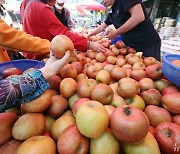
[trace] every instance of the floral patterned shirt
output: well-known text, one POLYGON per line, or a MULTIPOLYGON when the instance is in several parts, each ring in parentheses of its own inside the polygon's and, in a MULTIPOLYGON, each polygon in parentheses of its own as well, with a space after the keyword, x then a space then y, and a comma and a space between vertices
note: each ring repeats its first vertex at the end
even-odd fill
POLYGON ((0 80, 0 112, 1 112, 9 108, 17 106, 23 103, 29 102, 30 101, 36 98, 42 94, 43 92, 49 88, 49 85, 44 78, 40 70, 35 70, 31 71, 22 75, 8 77, 5 79, 0 80))

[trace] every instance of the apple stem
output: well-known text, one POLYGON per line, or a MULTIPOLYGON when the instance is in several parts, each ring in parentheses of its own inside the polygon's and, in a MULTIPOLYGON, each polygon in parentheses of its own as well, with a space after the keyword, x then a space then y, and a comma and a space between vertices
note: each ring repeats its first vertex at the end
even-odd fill
POLYGON ((131 110, 129 106, 127 107, 125 107, 124 110, 125 113, 128 117, 131 113, 131 110))

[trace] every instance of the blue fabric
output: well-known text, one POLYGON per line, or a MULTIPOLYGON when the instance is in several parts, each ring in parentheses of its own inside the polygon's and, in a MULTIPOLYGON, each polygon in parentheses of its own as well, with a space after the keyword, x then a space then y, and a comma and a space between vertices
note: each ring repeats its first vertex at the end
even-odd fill
POLYGON ((122 40, 121 34, 120 36, 119 34, 116 38, 111 41, 113 43, 111 44, 116 44, 117 41, 122 40))
POLYGON ((0 111, 2 111, 9 108, 28 102, 38 97, 39 96, 46 90, 50 87, 46 80, 44 78, 40 70, 34 70, 32 71, 22 75, 14 76, 6 78, 7 79, 0 80, 0 111))

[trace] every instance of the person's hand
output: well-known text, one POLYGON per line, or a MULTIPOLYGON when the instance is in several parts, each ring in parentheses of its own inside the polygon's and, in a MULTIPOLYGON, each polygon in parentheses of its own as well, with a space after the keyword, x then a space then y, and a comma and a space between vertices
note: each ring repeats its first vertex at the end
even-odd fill
POLYGON ((55 56, 54 56, 52 52, 50 52, 50 57, 43 68, 40 69, 41 73, 42 72, 45 79, 48 79, 58 73, 58 71, 70 61, 72 57, 70 53, 70 51, 67 51, 64 57, 60 59, 55 56))
POLYGON ((112 30, 108 35, 108 38, 111 40, 115 39, 118 34, 117 34, 116 30, 112 30))
POLYGON ((103 45, 96 42, 90 42, 89 47, 95 51, 100 52, 106 52, 106 49, 103 45))

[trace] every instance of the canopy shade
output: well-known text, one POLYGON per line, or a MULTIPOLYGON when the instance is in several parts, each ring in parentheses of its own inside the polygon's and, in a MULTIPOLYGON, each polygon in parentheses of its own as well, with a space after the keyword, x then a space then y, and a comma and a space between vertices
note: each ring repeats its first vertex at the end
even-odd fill
POLYGON ((90 10, 94 10, 98 11, 102 10, 106 10, 106 7, 104 6, 98 2, 94 0, 88 0, 80 2, 75 6, 86 8, 84 9, 90 10))

